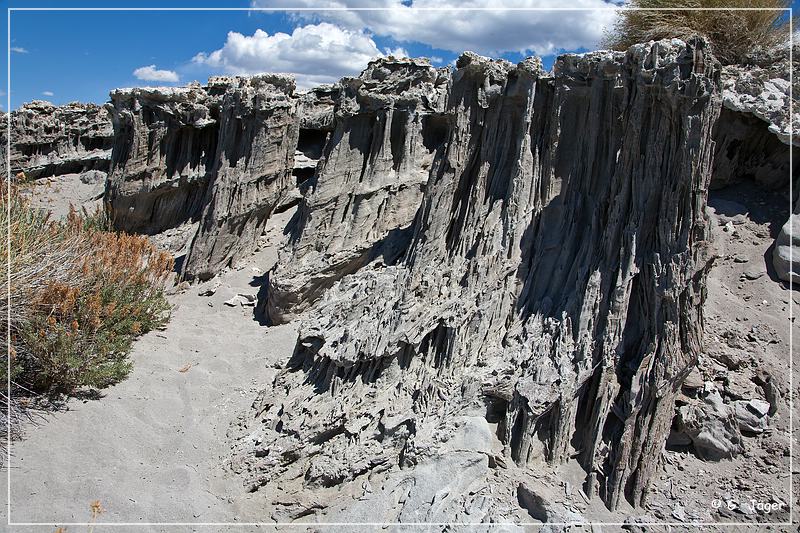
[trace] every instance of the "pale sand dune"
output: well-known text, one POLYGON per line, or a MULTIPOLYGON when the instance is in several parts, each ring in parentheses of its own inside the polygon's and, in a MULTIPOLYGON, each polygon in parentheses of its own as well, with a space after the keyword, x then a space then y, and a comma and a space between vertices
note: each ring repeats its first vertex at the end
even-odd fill
MULTIPOLYGON (((258 516, 263 495, 245 493, 240 480, 224 468, 231 446, 226 434, 232 421, 251 404, 259 386, 269 382, 276 371, 272 365, 289 359, 297 336, 294 323, 267 329, 254 320, 253 307, 230 307, 222 303, 238 293, 256 294, 259 288, 250 284, 261 274, 252 269, 268 270, 277 259, 274 245, 250 257, 241 269, 222 274, 220 287, 210 298, 197 295, 204 287, 214 285, 214 280, 171 297, 176 308, 165 331, 152 331, 136 342, 131 356, 135 367, 127 380, 104 391, 101 400, 69 400, 68 410, 48 415, 39 427, 29 427, 23 440, 14 442, 11 473, 13 522, 49 522, 54 527, 24 528, 30 530, 53 531, 58 524, 88 521, 90 501, 100 500, 106 511, 100 519, 106 522, 199 522, 270 521, 268 516, 258 516), (178 371, 191 363, 187 372, 178 371)), ((278 240, 289 213, 273 223, 273 242, 278 240)), ((84 527, 74 526, 67 531, 84 531, 84 527)))

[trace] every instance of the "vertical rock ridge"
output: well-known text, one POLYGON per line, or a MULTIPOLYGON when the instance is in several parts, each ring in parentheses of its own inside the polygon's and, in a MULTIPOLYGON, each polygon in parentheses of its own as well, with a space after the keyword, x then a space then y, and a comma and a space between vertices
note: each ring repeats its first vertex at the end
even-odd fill
POLYGON ((190 222, 199 222, 183 265, 183 274, 189 278, 208 278, 253 249, 266 219, 289 189, 294 187, 291 177, 298 137, 297 101, 293 96, 294 80, 290 76, 266 74, 252 77, 212 77, 205 88, 197 84, 179 88, 153 88, 119 89, 111 93, 112 102, 108 105, 115 131, 115 142, 107 191, 108 206, 116 227, 125 231, 153 234, 190 222))
MULTIPOLYGON (((577 454, 586 472, 587 493, 600 496, 613 509, 626 497, 634 505, 641 504, 672 420, 674 396, 697 353, 701 333, 705 275, 709 262, 705 205, 713 147, 711 129, 719 113, 719 67, 701 40, 686 44, 676 40, 633 46, 626 54, 607 52, 559 57, 552 77, 544 74, 536 58, 515 65, 464 53, 448 85, 446 105, 430 117, 446 116, 450 122, 444 142, 434 153, 422 200, 411 227, 408 248, 395 265, 375 262, 335 282, 301 324, 298 343, 289 366, 254 406, 259 413, 240 451, 251 488, 301 477, 306 485, 334 486, 367 472, 411 465, 435 454, 453 431, 452 418, 479 408, 503 413, 498 431, 508 456, 522 466, 539 461, 562 462, 577 454)), ((394 165, 384 141, 396 107, 372 122, 368 167, 381 160, 394 165)), ((319 247, 328 250, 330 239, 345 239, 348 229, 332 209, 323 211, 333 222, 319 247)), ((330 165, 346 131, 338 128, 320 165, 330 165)), ((348 211, 351 200, 338 195, 328 201, 348 211)), ((371 177, 363 169, 353 169, 353 181, 371 177)), ((314 211, 302 214, 313 222, 314 211)), ((318 173, 320 188, 325 166, 318 173)))
MULTIPOLYGON (((390 263, 404 250, 408 239, 404 228, 410 225, 421 199, 434 153, 441 140, 447 125, 441 115, 449 77, 446 69, 436 70, 423 60, 397 60, 384 58, 372 62, 358 78, 345 78, 340 82, 333 112, 333 127, 313 177, 308 180, 308 191, 301 200, 292 230, 292 240, 281 253, 281 259, 270 274, 268 312, 273 324, 288 321, 320 297, 323 291, 344 275, 354 272, 368 261, 380 256, 390 263)), ((324 119, 313 122, 329 123, 326 114, 324 119)))
POLYGON ((707 221, 704 212, 713 146, 710 132, 719 112, 719 98, 715 95, 718 74, 701 42, 680 49, 664 42, 630 49, 622 65, 621 76, 614 74, 614 63, 594 54, 559 62, 555 69, 556 101, 563 101, 555 168, 561 193, 533 224, 521 297, 522 319, 518 326, 525 360, 547 360, 545 365, 530 365, 518 383, 506 428, 520 427, 521 436, 508 435, 516 461, 525 461, 535 434, 546 433, 546 453, 551 460, 565 461, 576 445, 588 474, 587 493, 597 490, 613 509, 624 495, 637 506, 642 503, 650 475, 666 438, 673 414, 675 392, 698 353, 705 274, 709 265, 707 221), (586 118, 569 114, 571 102, 586 118), (567 142, 583 134, 585 141, 576 145, 567 142), (558 221, 546 210, 556 208, 558 221))
POLYGON ((227 88, 220 104, 219 137, 212 181, 206 191, 200 225, 186 258, 184 273, 189 278, 210 278, 223 267, 233 263, 243 255, 252 251, 267 219, 287 190, 293 188, 292 172, 299 131, 296 100, 291 97, 294 87, 294 79, 275 75, 261 75, 244 81, 237 79, 235 83, 227 88))
POLYGON ((110 173, 107 188, 107 204, 116 228, 124 231, 151 234, 155 234, 197 218, 202 207, 202 199, 213 169, 218 140, 218 104, 198 85, 179 88, 148 88, 118 89, 110 93, 111 102, 107 105, 115 132, 110 173))

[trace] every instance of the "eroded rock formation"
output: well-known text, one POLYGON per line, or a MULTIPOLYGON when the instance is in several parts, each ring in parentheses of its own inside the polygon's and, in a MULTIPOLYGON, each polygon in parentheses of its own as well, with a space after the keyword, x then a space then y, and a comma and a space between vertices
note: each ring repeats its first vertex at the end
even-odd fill
POLYGON ((129 231, 153 234, 192 221, 200 221, 182 267, 188 278, 207 278, 236 261, 241 254, 251 252, 266 219, 292 184, 291 176, 298 133, 297 106, 293 78, 280 75, 262 75, 253 77, 218 77, 210 79, 207 87, 121 89, 112 92, 109 106, 116 134, 108 192, 108 203, 116 228, 129 231))
MULTIPOLYGON (((699 352, 705 275, 710 263, 705 206, 713 153, 712 130, 720 111, 719 67, 702 42, 663 41, 633 47, 626 53, 601 52, 560 57, 550 77, 535 58, 516 65, 464 53, 451 77, 421 65, 380 65, 349 85, 337 106, 336 129, 326 146, 311 192, 300 205, 293 253, 302 261, 310 253, 337 267, 324 278, 331 286, 304 319, 291 364, 255 403, 256 417, 241 440, 237 468, 247 472, 251 489, 267 484, 301 487, 333 487, 365 474, 442 460, 462 416, 482 413, 504 445, 501 456, 523 467, 540 461, 561 462, 576 455, 585 471, 585 490, 615 508, 624 499, 641 504, 673 420, 674 397, 699 352), (407 244, 391 252, 399 260, 372 259, 390 231, 376 215, 393 212, 393 222, 410 221, 407 244), (407 98, 375 98, 400 72, 412 80, 407 98), (403 189, 422 200, 416 212, 387 210, 403 189)), ((298 300, 313 300, 306 288, 297 286, 298 300)), ((292 269, 293 255, 272 274, 292 269)))
POLYGON ((57 107, 47 101, 32 101, 11 112, 11 146, 10 161, 11 171, 14 176, 22 172, 28 180, 44 177, 98 170, 104 172, 108 170, 113 140, 113 130, 104 107, 93 104, 72 103, 57 107))
POLYGON ((442 114, 449 82, 449 69, 435 69, 426 61, 381 59, 371 63, 359 77, 343 79, 338 86, 334 109, 319 111, 319 97, 312 100, 314 107, 303 105, 301 138, 313 139, 311 132, 333 128, 326 144, 324 132, 316 145, 319 162, 307 185, 299 184, 308 190, 300 203, 289 242, 276 268, 270 274, 268 313, 274 323, 287 322, 320 298, 323 292, 344 275, 353 272, 380 255, 385 263, 392 263, 405 248, 410 234, 405 230, 411 223, 419 205, 436 151, 444 141, 450 120, 442 114))
MULTIPOLYGON (((263 75, 224 86, 225 91, 220 104, 219 130, 214 167, 204 198, 200 226, 187 255, 184 273, 191 278, 210 278, 222 267, 235 262, 241 255, 252 252, 266 220, 289 189, 293 188, 292 173, 299 129, 295 101, 291 96, 294 89, 294 78, 277 75, 263 75)), ((209 89, 221 90, 220 84, 210 85, 209 89)))
MULTIPOLYGON (((760 58, 757 65, 726 65, 721 72, 723 104, 723 109, 714 134, 716 145, 713 174, 712 187, 719 188, 744 179, 752 179, 761 185, 769 188, 778 189, 787 187, 792 170, 789 166, 789 156, 790 130, 800 128, 800 115, 790 116, 790 98, 792 94, 789 78, 788 47, 778 49, 760 58)), ((794 137, 793 142, 800 147, 800 140, 794 137)))
POLYGON ((115 226, 119 229, 131 232, 154 234, 199 216, 209 175, 213 169, 217 146, 219 107, 206 105, 212 96, 199 86, 176 88, 148 88, 118 89, 110 93, 111 103, 107 105, 113 124, 115 135, 107 195, 107 201, 115 226))

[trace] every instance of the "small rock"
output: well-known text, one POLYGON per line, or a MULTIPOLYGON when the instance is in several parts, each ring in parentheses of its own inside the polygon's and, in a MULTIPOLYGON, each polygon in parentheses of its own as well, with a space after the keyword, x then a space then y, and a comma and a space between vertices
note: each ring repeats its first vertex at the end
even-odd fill
POLYGON ((255 306, 257 302, 257 296, 252 294, 243 294, 241 293, 236 295, 223 303, 229 306, 234 307, 238 305, 245 307, 246 306, 255 306))
POLYGON ((80 181, 85 184, 93 184, 104 183, 107 177, 107 173, 102 171, 96 170, 90 170, 80 174, 80 181))
POLYGON ((768 416, 770 409, 770 404, 765 401, 757 399, 751 399, 747 404, 747 408, 757 415, 761 417, 768 416))
POLYGON ((702 375, 698 368, 694 367, 690 373, 684 381, 682 385, 683 388, 689 390, 694 390, 701 389, 704 384, 704 380, 702 375))
POLYGON ((166 294, 170 295, 174 295, 185 292, 190 286, 190 285, 187 281, 183 281, 171 288, 166 291, 166 294))
POLYGON ((240 302, 241 306, 255 306, 257 302, 257 296, 253 294, 239 294, 240 302))
POLYGON ((675 423, 675 427, 669 437, 690 440, 697 455, 706 460, 716 461, 725 458, 731 458, 741 453, 744 449, 741 439, 740 429, 731 406, 725 404, 715 385, 711 382, 707 382, 704 387, 702 401, 678 407, 675 423))
POLYGON ((748 376, 740 373, 731 372, 727 374, 727 378, 725 382, 725 393, 728 397, 739 400, 753 398, 756 394, 756 385, 748 376))
POLYGON ((198 293, 199 296, 211 296, 216 293, 217 289, 221 286, 221 281, 217 278, 215 278, 214 282, 208 286, 201 289, 198 293))
POLYGON ((762 277, 765 273, 764 271, 748 270, 744 272, 743 272, 742 276, 747 279, 753 281, 758 279, 762 277))
POLYGON ((679 502, 673 507, 672 514, 673 518, 681 522, 685 521, 686 517, 685 509, 679 502))
POLYGON ((770 403, 757 399, 750 400, 741 400, 734 402, 734 415, 741 431, 745 433, 756 434, 761 433, 767 429, 769 421, 768 414, 770 407, 770 403))

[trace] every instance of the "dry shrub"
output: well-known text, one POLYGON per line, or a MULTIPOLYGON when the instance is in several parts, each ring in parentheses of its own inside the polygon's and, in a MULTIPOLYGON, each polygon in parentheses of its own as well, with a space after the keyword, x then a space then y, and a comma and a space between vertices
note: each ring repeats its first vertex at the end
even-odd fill
POLYGON ((606 47, 618 50, 625 50, 633 44, 661 39, 678 38, 685 40, 696 35, 701 35, 708 39, 715 57, 724 64, 743 63, 747 62, 749 55, 755 51, 772 48, 789 40, 788 12, 771 10, 743 11, 728 10, 714 11, 706 10, 700 11, 680 10, 685 7, 698 8, 791 8, 791 0, 760 0, 756 2, 745 0, 629 0, 625 7, 632 8, 641 8, 646 10, 622 9, 615 24, 607 34, 604 43, 606 47), (678 8, 663 11, 652 8, 678 8))
MULTIPOLYGON (((125 378, 131 367, 127 357, 134 337, 164 323, 168 317, 169 306, 162 290, 173 266, 171 256, 158 250, 145 237, 109 232, 103 215, 71 212, 66 221, 51 220, 48 215, 30 207, 14 188, 9 196, 3 183, 1 195, 4 202, 0 232, 3 250, 0 264, 7 273, 10 259, 10 297, 11 379, 20 386, 37 393, 52 394, 71 393, 81 387, 101 388, 125 378)), ((2 341, 6 343, 8 303, 4 297, 0 305, 3 321, 2 341)), ((7 365, 3 364, 0 372, 5 382, 7 365)), ((3 293, 7 295, 8 287, 4 276, 3 293)))

